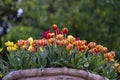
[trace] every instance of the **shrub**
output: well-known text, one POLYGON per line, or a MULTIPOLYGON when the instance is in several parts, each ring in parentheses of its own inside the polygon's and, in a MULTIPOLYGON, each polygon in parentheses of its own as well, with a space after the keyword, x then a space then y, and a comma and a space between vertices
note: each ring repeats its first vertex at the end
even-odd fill
POLYGON ((41 36, 42 30, 39 30, 33 27, 29 26, 24 26, 20 25, 20 26, 13 27, 11 31, 12 32, 10 32, 5 36, 2 37, 2 42, 6 42, 7 40, 15 42, 17 42, 17 40, 22 39, 26 39, 31 36, 34 38, 39 38, 41 36))

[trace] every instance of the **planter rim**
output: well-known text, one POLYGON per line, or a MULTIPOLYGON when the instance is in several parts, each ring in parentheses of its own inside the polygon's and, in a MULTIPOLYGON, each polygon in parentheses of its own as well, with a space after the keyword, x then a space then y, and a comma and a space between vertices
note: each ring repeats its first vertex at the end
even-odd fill
POLYGON ((109 80, 108 78, 92 73, 91 73, 87 71, 76 69, 69 68, 63 67, 65 68, 43 68, 45 69, 37 68, 33 69, 19 70, 13 71, 7 74, 2 80, 13 80, 22 78, 35 77, 51 76, 59 76, 57 75, 68 76, 79 77, 84 79, 87 80, 109 80))

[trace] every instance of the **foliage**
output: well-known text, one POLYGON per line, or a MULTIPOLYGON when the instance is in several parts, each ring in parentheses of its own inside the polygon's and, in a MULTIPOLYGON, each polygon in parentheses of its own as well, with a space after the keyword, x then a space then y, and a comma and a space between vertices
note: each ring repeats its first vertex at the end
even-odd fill
POLYGON ((1 37, 9 32, 9 30, 11 26, 11 24, 9 23, 16 22, 17 22, 18 18, 20 21, 20 14, 18 17, 18 10, 20 6, 19 7, 18 0, 0 0, 0 29, 1 29, 0 33, 0 37, 1 37))
POLYGON ((0 48, 2 46, 2 42, 1 37, 2 37, 8 33, 10 31, 11 27, 11 23, 17 24, 16 23, 21 20, 21 16, 22 12, 21 14, 19 10, 20 10, 19 6, 20 8, 18 0, 0 0, 0 48))
POLYGON ((119 28, 120 24, 120 14, 119 16, 120 11, 119 9, 120 5, 120 1, 118 0, 38 0, 33 0, 29 1, 23 1, 21 4, 24 9, 24 16, 22 24, 27 25, 33 25, 33 26, 38 28, 39 27, 44 30, 49 28, 47 27, 54 23, 58 24, 58 26, 62 27, 66 26, 70 29, 70 33, 77 37, 81 36, 81 39, 85 39, 89 41, 94 41, 106 46, 110 49, 116 50, 119 51, 120 49, 120 37, 119 39, 120 33, 119 34, 120 26, 119 28))
POLYGON ((39 38, 41 35, 42 31, 37 29, 32 28, 34 27, 28 26, 22 26, 20 25, 15 27, 11 30, 12 31, 8 33, 10 34, 8 34, 3 37, 2 36, 2 41, 3 43, 9 40, 10 41, 17 42, 17 40, 22 39, 26 39, 31 36, 34 38, 39 38), (34 30, 34 31, 33 32, 33 30, 34 30), (14 35, 14 36, 13 37, 13 35, 14 35))
POLYGON ((9 41, 4 44, 7 46, 7 50, 9 51, 8 58, 8 62, 5 61, 1 59, 0 62, 1 63, 0 65, 1 73, 5 75, 7 73, 11 71, 16 70, 22 69, 41 68, 44 72, 44 68, 49 67, 66 67, 71 68, 80 69, 88 71, 93 72, 100 75, 105 76, 110 79, 115 79, 117 76, 116 77, 117 69, 119 73, 120 71, 120 67, 118 63, 114 60, 115 54, 115 52, 113 51, 108 52, 108 48, 101 45, 98 45, 94 42, 89 42, 89 43, 85 40, 81 40, 78 38, 76 38, 71 35, 68 35, 67 37, 68 30, 67 28, 63 28, 61 32, 57 27, 58 26, 54 24, 52 27, 54 32, 53 34, 50 30, 49 30, 43 33, 43 37, 39 39, 34 39, 31 37, 26 40, 18 40, 18 42, 14 44, 14 42, 11 42, 9 41))

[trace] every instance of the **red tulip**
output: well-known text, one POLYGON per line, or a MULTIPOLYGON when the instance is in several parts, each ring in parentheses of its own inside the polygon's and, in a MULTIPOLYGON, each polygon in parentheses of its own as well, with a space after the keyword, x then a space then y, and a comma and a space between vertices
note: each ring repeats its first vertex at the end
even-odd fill
POLYGON ((68 28, 63 28, 62 30, 63 34, 67 34, 68 32, 68 28))
POLYGON ((53 24, 52 26, 53 30, 57 30, 58 28, 56 24, 53 24))
POLYGON ((77 36, 76 40, 80 40, 79 36, 78 38, 77 36))
POLYGON ((51 33, 49 29, 48 31, 44 32, 43 31, 43 36, 44 38, 48 38, 48 34, 51 33))

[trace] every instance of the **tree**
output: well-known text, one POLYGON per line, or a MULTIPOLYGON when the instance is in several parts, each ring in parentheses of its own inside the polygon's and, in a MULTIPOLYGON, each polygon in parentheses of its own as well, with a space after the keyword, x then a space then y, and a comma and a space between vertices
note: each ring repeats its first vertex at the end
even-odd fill
POLYGON ((18 0, 0 0, 0 47, 2 45, 1 42, 1 37, 5 35, 10 31, 11 25, 12 22, 16 22, 21 19, 21 17, 19 11, 20 13, 20 9, 18 4, 18 0))

